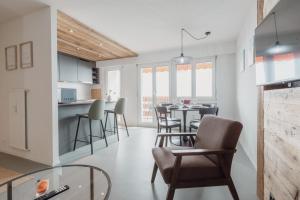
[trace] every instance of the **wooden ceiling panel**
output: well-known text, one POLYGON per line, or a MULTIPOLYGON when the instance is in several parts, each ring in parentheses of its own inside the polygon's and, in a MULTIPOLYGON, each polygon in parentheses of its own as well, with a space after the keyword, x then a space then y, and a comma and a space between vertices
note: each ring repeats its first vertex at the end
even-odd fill
POLYGON ((137 56, 136 53, 123 46, 103 35, 92 29, 80 22, 60 11, 58 11, 57 18, 57 31, 58 51, 78 57, 89 60, 95 61, 99 61, 124 58, 133 57, 137 56))

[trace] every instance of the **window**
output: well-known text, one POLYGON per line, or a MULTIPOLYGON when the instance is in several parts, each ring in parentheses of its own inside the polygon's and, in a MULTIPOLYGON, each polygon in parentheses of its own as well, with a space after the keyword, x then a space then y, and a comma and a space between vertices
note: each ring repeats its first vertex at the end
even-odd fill
POLYGON ((153 115, 152 111, 153 103, 153 71, 152 67, 146 67, 141 69, 141 75, 140 73, 141 81, 141 121, 144 122, 152 122, 153 120, 153 115))
POLYGON ((189 65, 177 65, 176 68, 176 85, 177 97, 191 97, 192 95, 192 65, 188 64, 189 65))
POLYGON ((210 60, 201 61, 199 60, 192 64, 176 65, 176 93, 178 98, 201 98, 206 99, 210 98, 210 99, 214 97, 214 62, 210 60))
POLYGON ((159 66, 155 68, 156 70, 156 101, 155 103, 157 104, 169 102, 169 67, 167 66, 159 66))
POLYGON ((112 101, 116 101, 120 96, 120 81, 121 83, 120 76, 120 70, 110 70, 112 71, 107 71, 107 96, 110 95, 112 101))
POLYGON ((196 97, 212 97, 213 95, 213 63, 211 62, 206 62, 202 63, 197 63, 196 66, 196 97))

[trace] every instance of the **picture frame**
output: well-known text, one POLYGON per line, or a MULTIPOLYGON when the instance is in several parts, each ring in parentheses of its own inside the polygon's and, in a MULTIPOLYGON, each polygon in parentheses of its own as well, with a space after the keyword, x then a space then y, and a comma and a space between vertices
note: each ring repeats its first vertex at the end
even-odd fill
POLYGON ((33 67, 33 43, 32 41, 28 41, 20 44, 20 66, 22 69, 31 68, 33 67))
POLYGON ((12 71, 17 69, 17 45, 11 45, 13 46, 9 46, 5 48, 5 56, 6 70, 8 71, 12 71))

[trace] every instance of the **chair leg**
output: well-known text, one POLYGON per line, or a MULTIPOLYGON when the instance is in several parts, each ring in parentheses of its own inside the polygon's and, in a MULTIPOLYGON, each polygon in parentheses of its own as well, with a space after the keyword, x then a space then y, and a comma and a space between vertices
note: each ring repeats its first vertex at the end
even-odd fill
POLYGON ((233 182, 232 179, 233 178, 230 178, 228 183, 228 187, 231 193, 234 200, 239 200, 238 194, 235 187, 233 182))
POLYGON ((166 200, 173 200, 175 192, 175 188, 174 187, 170 185, 168 189, 167 197, 166 200))
POLYGON ((154 183, 156 176, 158 168, 157 164, 155 162, 154 164, 153 171, 151 181, 151 183, 154 183))
POLYGON ((101 119, 100 121, 101 127, 103 132, 103 136, 105 140, 106 146, 107 148, 108 144, 106 136, 106 132, 103 126, 103 123, 101 119))
POLYGON ((93 154, 93 141, 92 128, 92 123, 91 119, 89 119, 89 123, 90 133, 90 140, 91 150, 91 154, 93 154))
POLYGON ((104 125, 105 132, 107 129, 107 124, 108 116, 108 112, 106 112, 105 127, 104 125))
POLYGON ((119 142, 119 136, 118 127, 117 114, 113 114, 115 115, 115 123, 116 125, 115 130, 116 128, 117 138, 119 142))
POLYGON ((117 118, 116 120, 116 114, 114 112, 114 136, 116 133, 116 122, 117 118))
POLYGON ((125 125, 126 131, 129 138, 129 134, 127 125, 126 120, 124 115, 123 113, 123 118, 125 125))
POLYGON ((75 141, 74 142, 73 151, 75 151, 76 147, 77 140, 79 129, 79 128, 81 117, 78 117, 78 122, 76 130, 75 141))
POLYGON ((157 134, 155 142, 155 147, 157 145, 158 139, 158 134, 157 134))
POLYGON ((165 147, 169 146, 168 145, 168 137, 166 137, 165 143, 165 147))

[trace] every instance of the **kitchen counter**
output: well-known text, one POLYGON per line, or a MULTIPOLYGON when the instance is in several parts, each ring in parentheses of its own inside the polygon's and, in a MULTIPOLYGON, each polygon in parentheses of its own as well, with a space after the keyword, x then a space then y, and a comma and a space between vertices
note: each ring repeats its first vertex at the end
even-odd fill
MULTIPOLYGON (((59 136, 59 154, 62 155, 72 151, 73 147, 78 119, 77 114, 84 114, 88 113, 90 106, 95 100, 86 100, 84 101, 80 101, 65 103, 58 104, 58 114, 59 136)), ((80 124, 79 133, 79 138, 86 140, 88 140, 89 130, 89 125, 88 120, 82 119, 80 124)), ((93 134, 100 136, 102 135, 102 131, 100 127, 99 121, 93 121, 92 126, 93 134)), ((110 109, 110 110, 114 108, 115 102, 105 102, 105 109, 110 109)), ((109 130, 111 129, 113 120, 110 115, 107 125, 109 130)), ((77 147, 79 148, 88 144, 80 142, 79 141, 77 147)), ((94 138, 96 142, 99 138, 94 138)))
MULTIPOLYGON (((81 100, 74 102, 70 102, 58 103, 58 105, 59 107, 64 106, 80 105, 87 105, 92 104, 95 100, 93 99, 91 100, 81 100)), ((117 103, 113 101, 107 102, 109 101, 105 101, 106 104, 112 103, 110 104, 117 103)))

